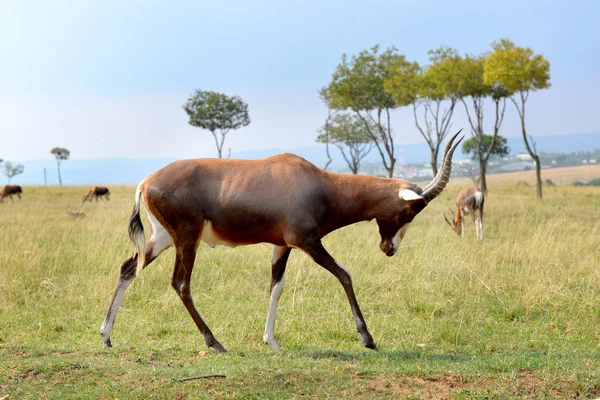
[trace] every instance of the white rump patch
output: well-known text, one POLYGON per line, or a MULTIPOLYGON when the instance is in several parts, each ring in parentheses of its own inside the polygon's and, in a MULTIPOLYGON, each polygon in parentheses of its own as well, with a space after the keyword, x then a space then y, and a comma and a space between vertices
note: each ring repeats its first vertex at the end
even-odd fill
POLYGON ((423 198, 422 197, 413 191, 411 190, 406 189, 399 192, 399 198, 406 201, 411 201, 419 199, 423 198))
POLYGON ((152 244, 152 248, 151 257, 154 258, 159 256, 162 252, 174 244, 173 240, 167 231, 160 223, 156 218, 148 209, 144 203, 142 203, 147 213, 148 219, 150 223, 151 227, 151 236, 147 242, 152 244))
POLYGON ((480 192, 475 193, 475 197, 476 203, 477 208, 480 209, 483 201, 483 193, 479 191, 480 192))
POLYGON ((223 240, 217 236, 212 227, 212 223, 206 219, 201 234, 201 240, 208 244, 209 246, 213 248, 217 245, 224 245, 230 247, 234 247, 238 246, 223 240))

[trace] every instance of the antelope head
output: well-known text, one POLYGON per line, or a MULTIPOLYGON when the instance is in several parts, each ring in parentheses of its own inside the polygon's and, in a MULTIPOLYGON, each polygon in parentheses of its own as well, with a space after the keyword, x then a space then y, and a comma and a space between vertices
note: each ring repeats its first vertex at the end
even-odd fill
POLYGON ((454 213, 451 209, 449 209, 452 216, 452 219, 449 220, 446 215, 445 212, 443 213, 444 217, 445 220, 450 227, 460 236, 461 234, 461 226, 460 221, 456 222, 456 217, 454 213))

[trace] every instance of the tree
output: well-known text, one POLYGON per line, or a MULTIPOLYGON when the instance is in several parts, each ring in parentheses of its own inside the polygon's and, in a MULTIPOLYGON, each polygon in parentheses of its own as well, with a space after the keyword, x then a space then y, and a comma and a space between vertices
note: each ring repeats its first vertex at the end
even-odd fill
POLYGON ((215 140, 219 158, 222 158, 222 151, 226 135, 232 130, 236 130, 250 124, 250 119, 248 110, 248 106, 239 96, 228 96, 224 94, 208 91, 196 90, 194 94, 187 100, 183 107, 189 118, 189 124, 196 127, 210 131, 215 140))
POLYGON ((458 86, 458 69, 460 65, 460 58, 456 50, 450 47, 442 46, 439 48, 428 52, 431 64, 423 70, 418 69, 418 65, 414 63, 416 69, 392 70, 392 76, 385 84, 386 90, 394 96, 399 103, 412 103, 413 111, 416 126, 430 148, 432 173, 434 177, 438 173, 437 160, 441 144, 450 131, 452 117, 457 100, 458 86), (422 120, 418 117, 417 110, 423 105, 422 120), (449 101, 447 109, 441 106, 449 101))
POLYGON ((458 97, 463 104, 471 127, 471 132, 472 136, 475 140, 476 145, 474 149, 479 166, 479 175, 480 189, 487 195, 486 170, 491 151, 494 147, 493 142, 498 135, 504 117, 505 105, 505 100, 509 93, 501 84, 488 85, 483 80, 484 65, 486 58, 485 56, 479 56, 473 57, 467 55, 460 60, 458 71, 458 97), (491 97, 495 106, 495 116, 492 145, 488 147, 487 153, 484 147, 484 129, 483 125, 484 111, 484 102, 487 97, 491 97), (468 98, 471 98, 472 112, 467 103, 468 98))
MULTIPOLYGON (((494 141, 494 136, 484 134, 481 147, 482 152, 501 157, 507 156, 510 152, 510 149, 507 144, 507 140, 504 136, 497 135, 494 141)), ((462 152, 465 154, 470 154, 473 160, 477 158, 478 147, 477 138, 471 136, 471 138, 462 143, 462 152)))
MULTIPOLYGON (((319 131, 320 133, 317 138, 317 142, 331 144, 338 148, 353 174, 357 174, 362 160, 371 150, 374 146, 372 139, 364 122, 361 118, 356 115, 346 114, 338 114, 327 120, 325 125, 319 131)), ((373 131, 376 127, 370 127, 373 131)))
POLYGON ((327 161, 324 166, 323 169, 326 171, 329 166, 333 160, 332 159, 329 149, 329 142, 330 144, 329 135, 329 124, 331 120, 335 114, 336 113, 331 111, 333 110, 328 109, 328 116, 325 122, 324 127, 324 136, 325 134, 324 140, 327 159, 327 161))
POLYGON ((13 177, 20 174, 24 172, 24 167, 22 164, 18 164, 14 165, 10 162, 8 161, 4 163, 3 171, 4 175, 8 178, 8 183, 10 184, 13 177))
POLYGON ((341 63, 337 66, 329 85, 321 89, 319 94, 329 108, 335 110, 350 110, 358 116, 362 121, 381 157, 384 167, 388 172, 388 176, 392 178, 396 160, 394 156, 394 140, 390 112, 400 106, 406 105, 411 103, 399 104, 394 97, 384 90, 384 83, 391 75, 390 68, 410 68, 412 64, 406 61, 404 55, 398 54, 397 49, 392 46, 380 54, 378 44, 370 49, 361 51, 357 56, 353 56, 349 59, 344 53, 341 63))
POLYGON ((494 51, 486 60, 484 68, 484 81, 488 84, 499 84, 506 88, 510 94, 510 98, 517 110, 520 118, 522 135, 527 151, 534 161, 536 166, 537 196, 542 199, 542 184, 540 159, 532 137, 527 135, 525 124, 525 106, 530 93, 538 90, 550 88, 550 62, 540 54, 534 54, 533 49, 515 46, 513 42, 507 39, 502 39, 492 44, 494 51))
POLYGON ((57 161, 58 171, 59 185, 62 186, 62 181, 60 167, 61 162, 65 160, 68 160, 70 156, 70 152, 66 148, 56 147, 51 150, 51 155, 52 153, 55 157, 57 161))

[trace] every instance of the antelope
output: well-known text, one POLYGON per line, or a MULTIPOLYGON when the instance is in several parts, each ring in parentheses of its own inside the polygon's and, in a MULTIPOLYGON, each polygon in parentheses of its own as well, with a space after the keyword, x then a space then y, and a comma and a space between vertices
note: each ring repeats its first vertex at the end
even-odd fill
POLYGON ((110 199, 110 192, 108 188, 100 186, 95 186, 94 188, 90 190, 87 194, 83 196, 83 198, 82 202, 88 201, 92 201, 92 198, 95 198, 97 202, 99 200, 97 199, 104 197, 108 200, 110 199))
POLYGON ((21 199, 22 190, 21 186, 17 185, 6 185, 0 192, 0 201, 1 201, 7 196, 13 201, 12 195, 14 194, 18 196, 19 199, 21 199))
POLYGON ((460 131, 446 145, 441 170, 424 189, 406 180, 330 173, 293 154, 286 153, 258 160, 206 159, 179 160, 142 179, 136 190, 133 211, 129 221, 129 236, 136 249, 135 254, 123 262, 112 300, 100 331, 104 346, 112 347, 110 336, 122 298, 134 278, 166 249, 175 245, 175 263, 171 283, 196 325, 208 347, 221 352, 227 351, 215 337, 195 306, 190 290, 190 281, 197 250, 202 240, 211 247, 222 245, 233 247, 261 243, 272 243, 270 302, 263 339, 272 350, 281 350, 274 338, 275 316, 284 285, 284 275, 290 252, 295 249, 305 252, 319 265, 334 275, 341 284, 347 296, 357 329, 366 348, 377 349, 356 298, 349 272, 329 254, 320 240, 331 231, 362 221, 376 220, 381 238, 379 248, 388 256, 395 255, 412 219, 443 191, 450 177, 453 153, 462 139, 452 145, 460 131), (150 225, 150 238, 146 242, 140 214, 141 205, 145 208, 150 225))
POLYGON ((476 229, 476 236, 478 240, 483 240, 483 219, 484 197, 483 192, 476 187, 468 187, 461 190, 456 200, 457 212, 455 216, 451 209, 450 211, 454 219, 449 221, 444 212, 444 217, 446 221, 455 232, 462 237, 464 237, 464 221, 465 213, 469 212, 470 213, 476 229), (479 216, 477 216, 477 211, 479 212, 479 216))

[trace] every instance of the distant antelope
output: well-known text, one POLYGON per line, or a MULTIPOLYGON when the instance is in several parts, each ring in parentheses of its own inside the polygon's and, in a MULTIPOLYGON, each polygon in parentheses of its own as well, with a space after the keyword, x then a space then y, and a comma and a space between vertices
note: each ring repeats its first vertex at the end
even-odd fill
POLYGON ((0 192, 0 201, 1 201, 7 196, 13 201, 12 195, 14 194, 18 196, 19 199, 21 199, 22 190, 21 186, 17 185, 6 185, 0 192))
POLYGON ((450 210, 453 216, 453 221, 448 220, 444 212, 444 217, 446 221, 459 236, 464 237, 464 219, 466 211, 470 213, 476 229, 476 236, 478 240, 483 240, 483 219, 484 197, 483 193, 479 188, 474 187, 463 188, 459 194, 456 201, 457 209, 458 209, 456 215, 450 210), (479 214, 477 217, 477 210, 479 214))
POLYGON ((100 186, 95 186, 94 188, 90 190, 87 194, 83 196, 83 198, 82 202, 89 201, 91 201, 94 197, 98 202, 98 198, 102 198, 103 196, 107 200, 111 199, 110 198, 110 192, 108 188, 100 186))
POLYGON ((200 331, 207 346, 219 351, 225 351, 195 307, 190 291, 190 281, 198 246, 202 240, 210 246, 223 245, 232 247, 266 242, 273 244, 272 262, 271 299, 263 339, 274 350, 280 349, 274 338, 275 313, 283 287, 286 264, 292 248, 306 253, 318 264, 333 274, 343 286, 364 346, 372 349, 376 347, 358 304, 349 272, 332 257, 322 245, 321 239, 334 230, 361 221, 376 220, 381 238, 379 247, 388 256, 395 255, 412 219, 444 190, 450 176, 453 153, 462 139, 453 145, 458 133, 448 142, 440 170, 431 182, 423 189, 405 180, 330 173, 318 168, 301 157, 288 153, 257 160, 199 159, 176 161, 150 175, 139 184, 135 194, 135 203, 129 223, 129 235, 136 247, 136 254, 121 263, 120 275, 110 307, 100 330, 104 345, 111 346, 110 336, 118 309, 128 286, 140 272, 166 249, 174 245, 176 258, 171 283, 200 331), (151 237, 146 242, 140 215, 141 205, 146 209, 151 228, 151 237))

